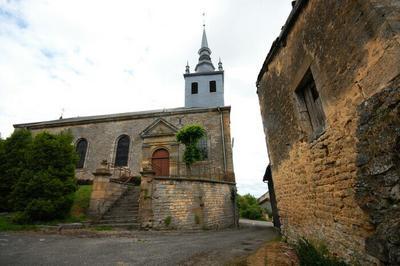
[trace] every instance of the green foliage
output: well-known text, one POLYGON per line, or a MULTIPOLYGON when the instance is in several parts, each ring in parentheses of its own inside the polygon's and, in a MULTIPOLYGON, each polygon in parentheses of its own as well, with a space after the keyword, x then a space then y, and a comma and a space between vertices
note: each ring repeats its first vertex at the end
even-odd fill
POLYGON ((238 194, 237 201, 238 207, 239 209, 240 217, 249 219, 254 220, 262 220, 263 216, 263 212, 262 208, 258 205, 257 200, 255 197, 249 194, 242 196, 238 194))
POLYGON ((16 224, 12 222, 12 220, 15 216, 14 217, 6 216, 0 216, 0 231, 14 231, 29 230, 33 230, 37 228, 35 225, 27 224, 16 224))
POLYGON ((324 266, 344 266, 349 265, 342 261, 337 258, 329 256, 328 250, 327 250, 326 246, 322 245, 317 246, 317 247, 312 244, 306 239, 302 238, 298 242, 295 247, 300 261, 300 265, 303 266, 315 265, 324 266))
POLYGON ((5 140, 0 140, 0 211, 12 211, 11 194, 15 185, 24 170, 25 170, 27 158, 27 154, 30 148, 32 141, 32 137, 30 131, 22 129, 14 132, 10 137, 5 140))
POLYGON ((164 222, 167 227, 171 224, 172 218, 171 216, 167 216, 164 220, 164 222))
POLYGON ((196 224, 200 224, 200 216, 197 214, 195 214, 194 219, 196 224))
POLYGON ((193 163, 202 159, 202 154, 199 149, 197 145, 200 139, 205 136, 205 132, 204 128, 199 125, 189 125, 185 126, 177 132, 176 137, 177 141, 185 145, 185 150, 183 158, 184 162, 189 166, 193 164, 193 163))
POLYGON ((86 214, 89 207, 90 200, 92 189, 92 185, 80 185, 74 195, 74 198, 72 207, 70 213, 70 219, 74 220, 75 221, 82 221, 86 220, 86 214))
POLYGON ((12 193, 12 197, 15 209, 18 211, 23 211, 30 221, 36 221, 40 220, 45 221, 59 218, 63 218, 67 216, 73 203, 74 194, 76 187, 74 176, 75 165, 77 158, 72 142, 72 135, 63 133, 58 135, 54 135, 44 132, 37 135, 34 139, 28 152, 26 169, 22 173, 12 193))
POLYGON ((141 182, 141 176, 134 176, 132 180, 133 184, 136 186, 140 186, 141 182))
POLYGON ((0 142, 0 191, 1 211, 18 211, 13 220, 20 223, 42 220, 48 220, 66 217, 69 213, 73 200, 73 193, 76 189, 74 177, 75 169, 75 165, 77 158, 72 142, 72 135, 63 133, 54 135, 45 132, 37 135, 33 138, 29 131, 21 129, 14 132, 10 137, 5 140, 0 142))
POLYGON ((99 231, 109 231, 113 230, 113 227, 109 226, 98 226, 94 227, 94 230, 99 231))

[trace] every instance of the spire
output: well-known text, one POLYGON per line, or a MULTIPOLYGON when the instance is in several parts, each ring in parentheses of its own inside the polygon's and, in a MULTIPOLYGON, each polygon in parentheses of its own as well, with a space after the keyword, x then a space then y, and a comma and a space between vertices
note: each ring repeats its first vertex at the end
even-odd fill
POLYGON ((206 35, 205 24, 203 24, 203 33, 202 38, 201 47, 198 52, 199 56, 199 61, 195 69, 196 72, 207 72, 214 71, 215 69, 212 63, 210 55, 211 55, 211 51, 208 46, 207 36, 206 35))
POLYGON ((222 65, 221 58, 219 58, 218 66, 218 70, 221 71, 223 71, 223 66, 222 65))
POLYGON ((190 67, 188 62, 187 60, 187 64, 185 68, 185 73, 189 74, 190 72, 190 67))
POLYGON ((208 48, 208 43, 206 35, 205 26, 205 24, 203 24, 203 33, 202 37, 201 48, 208 48))

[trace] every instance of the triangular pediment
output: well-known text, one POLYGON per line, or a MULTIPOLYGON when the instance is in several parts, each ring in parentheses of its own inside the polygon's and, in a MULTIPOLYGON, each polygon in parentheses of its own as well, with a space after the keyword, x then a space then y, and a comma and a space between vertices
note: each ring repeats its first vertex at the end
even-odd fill
POLYGON ((143 138, 149 137, 168 136, 175 135, 178 130, 176 127, 162 118, 158 118, 144 130, 139 135, 143 138))

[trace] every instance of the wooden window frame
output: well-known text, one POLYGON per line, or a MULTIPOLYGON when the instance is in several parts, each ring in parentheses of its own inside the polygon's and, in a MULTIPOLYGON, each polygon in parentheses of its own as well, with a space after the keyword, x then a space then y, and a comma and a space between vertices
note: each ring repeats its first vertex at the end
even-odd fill
POLYGON ((311 138, 314 139, 321 135, 325 131, 326 119, 322 104, 322 102, 311 71, 312 70, 308 69, 302 80, 296 90, 296 94, 299 105, 300 115, 305 124, 304 127, 306 132, 308 132, 311 138))

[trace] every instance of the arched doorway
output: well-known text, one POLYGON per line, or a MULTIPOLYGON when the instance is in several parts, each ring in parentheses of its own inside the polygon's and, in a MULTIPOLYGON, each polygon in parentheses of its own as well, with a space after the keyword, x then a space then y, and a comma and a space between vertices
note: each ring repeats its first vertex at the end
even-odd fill
POLYGON ((152 166, 156 176, 169 176, 169 152, 165 149, 158 149, 153 153, 152 160, 152 166))

